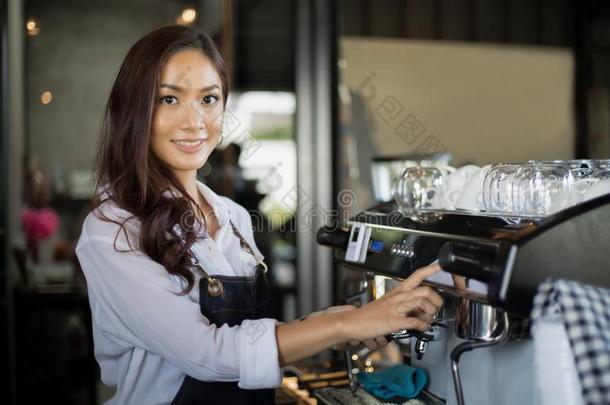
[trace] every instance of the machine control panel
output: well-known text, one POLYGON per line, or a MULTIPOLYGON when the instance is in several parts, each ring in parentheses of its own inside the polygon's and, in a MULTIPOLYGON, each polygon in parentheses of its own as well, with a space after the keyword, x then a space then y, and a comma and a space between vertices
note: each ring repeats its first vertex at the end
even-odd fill
POLYGON ((415 255, 415 250, 413 246, 407 240, 403 240, 393 244, 390 251, 391 255, 397 256, 405 258, 413 258, 415 255))

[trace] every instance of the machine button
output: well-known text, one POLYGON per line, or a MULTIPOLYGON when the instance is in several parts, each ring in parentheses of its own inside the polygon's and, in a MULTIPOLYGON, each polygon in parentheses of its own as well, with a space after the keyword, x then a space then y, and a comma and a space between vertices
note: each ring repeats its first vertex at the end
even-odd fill
POLYGON ((391 255, 397 256, 405 258, 413 258, 415 255, 415 250, 406 240, 402 240, 402 241, 394 243, 390 251, 391 255))
POLYGON ((411 258, 414 257, 415 253, 414 248, 411 246, 407 246, 405 250, 405 255, 407 258, 411 258))

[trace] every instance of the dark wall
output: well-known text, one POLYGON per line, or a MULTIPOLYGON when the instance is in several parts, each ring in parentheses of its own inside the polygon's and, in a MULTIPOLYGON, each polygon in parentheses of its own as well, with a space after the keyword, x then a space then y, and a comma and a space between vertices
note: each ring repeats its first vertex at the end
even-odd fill
POLYGON ((294 51, 295 35, 295 0, 236 0, 234 7, 234 67, 234 87, 238 90, 275 90, 294 91, 295 55, 294 51))
POLYGON ((341 10, 340 27, 342 35, 393 37, 417 39, 433 39, 503 43, 533 44, 552 46, 568 46, 572 39, 572 0, 371 0, 339 0, 341 10))

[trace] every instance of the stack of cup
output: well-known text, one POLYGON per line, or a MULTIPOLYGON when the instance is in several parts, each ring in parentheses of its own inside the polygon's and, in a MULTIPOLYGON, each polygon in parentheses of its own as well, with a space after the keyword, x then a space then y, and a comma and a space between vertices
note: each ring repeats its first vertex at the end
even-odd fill
POLYGON ((485 212, 493 215, 510 216, 544 217, 585 201, 610 193, 610 160, 548 160, 544 161, 528 161, 524 163, 502 163, 481 167, 469 165, 453 170, 446 170, 436 167, 407 167, 395 181, 393 187, 393 195, 398 209, 405 214, 412 215, 420 211, 441 209, 448 210, 463 210, 473 212, 485 212))
POLYGON ((515 163, 505 163, 493 165, 488 172, 484 181, 483 194, 483 199, 485 211, 496 214, 507 214, 536 216, 540 217, 552 214, 579 203, 601 195, 610 193, 610 161, 600 160, 554 160, 552 161, 529 161, 523 164, 515 163))

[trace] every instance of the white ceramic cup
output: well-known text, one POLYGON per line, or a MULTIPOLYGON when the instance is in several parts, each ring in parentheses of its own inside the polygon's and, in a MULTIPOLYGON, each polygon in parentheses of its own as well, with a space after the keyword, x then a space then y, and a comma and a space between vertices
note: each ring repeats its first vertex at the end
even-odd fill
POLYGON ((455 204, 455 208, 470 211, 480 211, 484 210, 483 191, 484 179, 491 166, 490 164, 482 167, 472 174, 468 182, 464 186, 455 204))
POLYGON ((479 167, 475 165, 467 165, 457 169, 446 177, 445 180, 443 196, 443 208, 449 210, 453 210, 456 208, 456 204, 462 192, 462 190, 470 179, 479 169, 479 167))

